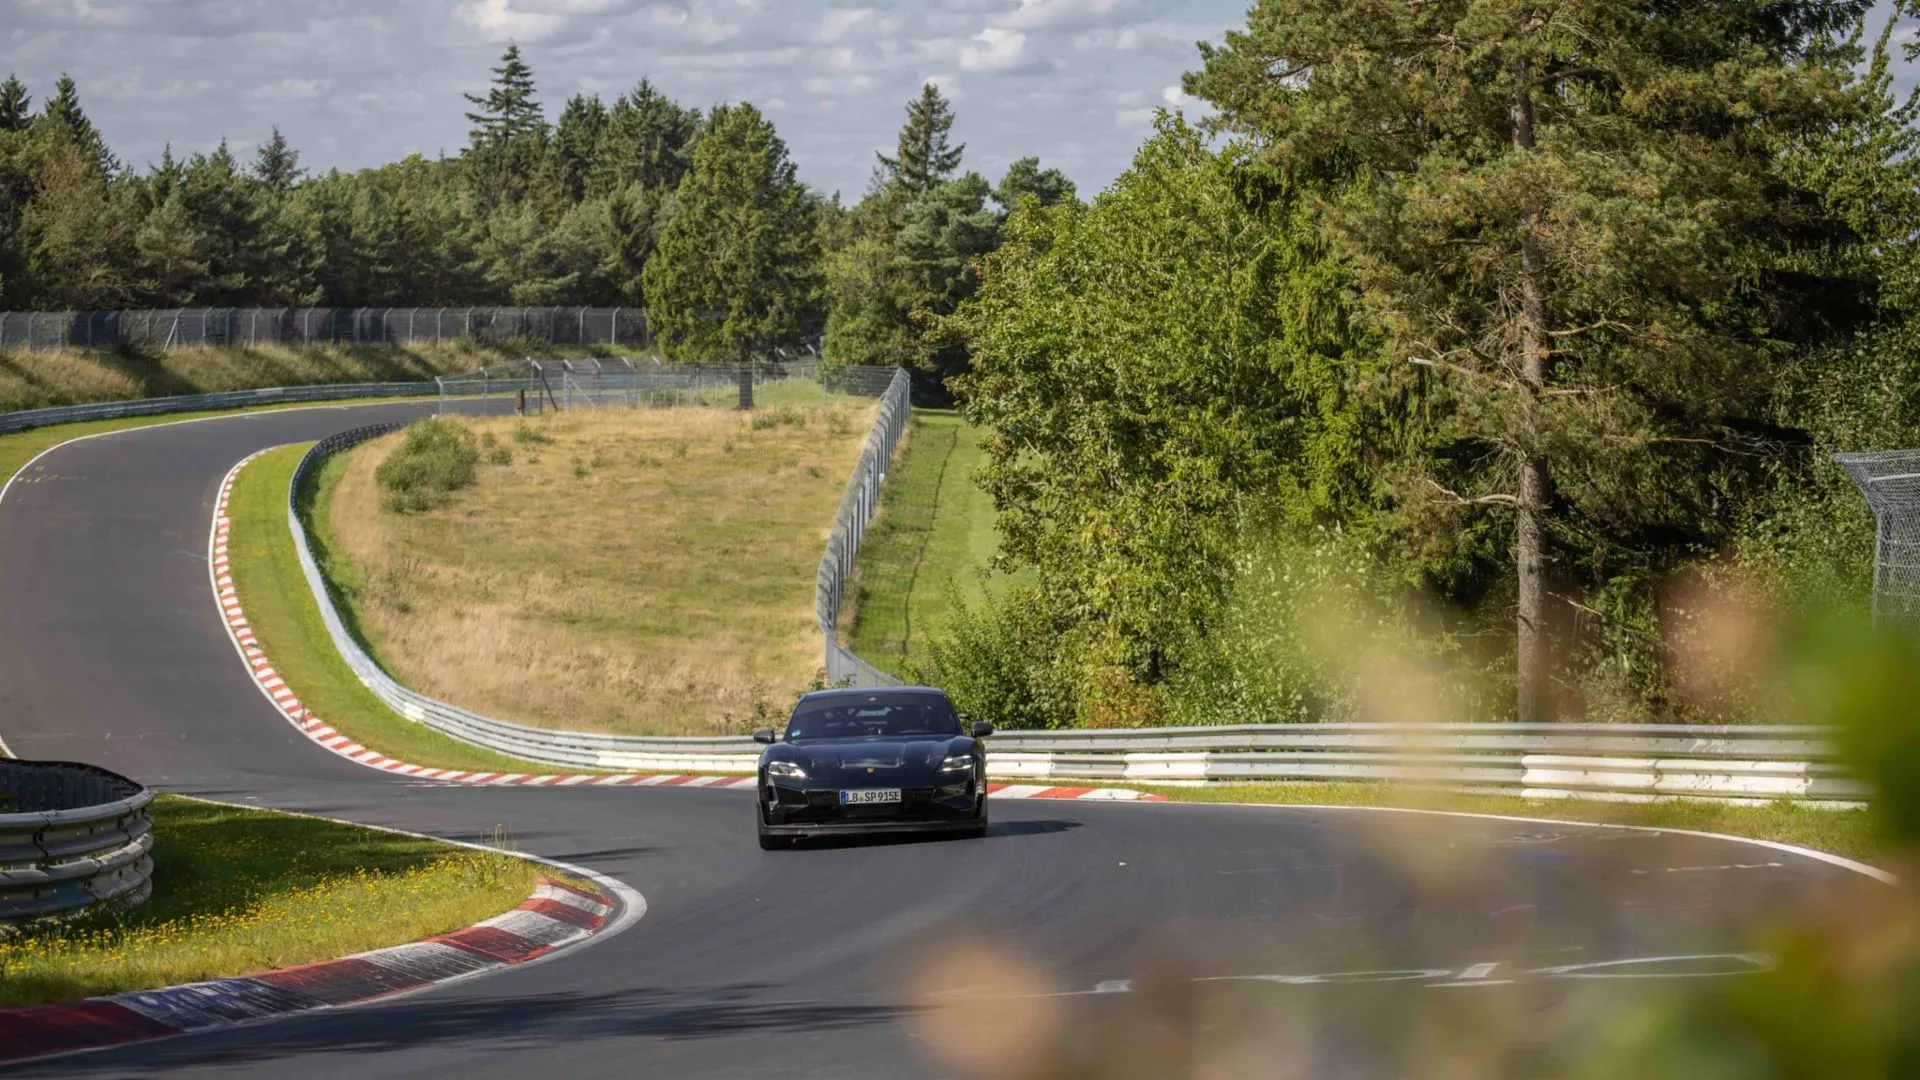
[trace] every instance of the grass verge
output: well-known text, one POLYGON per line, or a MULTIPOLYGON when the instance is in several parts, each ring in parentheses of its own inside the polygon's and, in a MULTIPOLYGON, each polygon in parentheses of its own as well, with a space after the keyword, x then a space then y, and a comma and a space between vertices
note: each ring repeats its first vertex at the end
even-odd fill
POLYGON ((922 642, 944 630, 956 595, 970 604, 1021 580, 987 570, 998 544, 993 503, 972 477, 987 460, 977 430, 951 411, 915 410, 901 458, 887 479, 880 512, 863 541, 851 594, 849 644, 855 653, 884 669, 897 670, 922 642))
POLYGON ((71 922, 43 924, 0 939, 0 1006, 28 1005, 256 972, 323 960, 448 932, 511 909, 526 897, 543 869, 521 858, 298 816, 163 796, 155 801, 154 893, 145 905, 90 912, 71 922))
POLYGON ((779 720, 797 694, 820 681, 821 659, 813 612, 814 579, 828 527, 874 416, 871 401, 856 400, 762 408, 750 413, 700 408, 580 410, 537 418, 479 418, 459 421, 476 435, 480 464, 476 480, 425 513, 392 510, 376 473, 401 440, 391 436, 355 450, 322 476, 318 534, 327 571, 357 632, 394 677, 419 691, 504 720, 551 728, 642 734, 738 733, 779 720))
POLYGON ((1246 803, 1285 805, 1381 806, 1701 831, 1793 844, 1868 862, 1884 857, 1892 847, 1878 816, 1866 810, 1838 810, 1811 808, 1784 801, 1754 805, 1725 804, 1685 798, 1648 804, 1575 799, 1528 799, 1515 796, 1458 794, 1363 783, 1287 782, 1196 786, 1125 785, 1183 802, 1246 803))
MULTIPOLYGON (((229 555, 236 588, 252 628, 276 670, 309 709, 345 735, 388 756, 425 767, 494 772, 551 772, 552 768, 501 755, 464 743, 397 715, 360 682, 333 645, 300 565, 286 517, 286 499, 291 476, 310 443, 269 450, 240 473, 229 501, 229 555)), ((336 457, 321 479, 321 491, 337 480, 343 459, 336 457)))

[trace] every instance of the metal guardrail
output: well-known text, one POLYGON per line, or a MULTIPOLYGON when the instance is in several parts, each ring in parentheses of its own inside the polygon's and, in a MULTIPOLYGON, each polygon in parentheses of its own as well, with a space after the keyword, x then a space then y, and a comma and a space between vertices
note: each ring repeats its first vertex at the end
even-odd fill
POLYGON ((1338 724, 1254 725, 1114 731, 1006 732, 993 736, 990 775, 1005 779, 1161 782, 1367 780, 1535 796, 1582 796, 1637 799, 1671 796, 1748 800, 1784 799, 1849 804, 1867 801, 1872 793, 1837 762, 1826 729, 1807 727, 1566 724, 1338 724))
MULTIPOLYGON (((1343 723, 1114 730, 1003 731, 992 736, 988 775, 1013 782, 1156 782, 1364 780, 1525 795, 1640 799, 1680 796, 1748 801, 1784 799, 1833 804, 1862 803, 1871 793, 1837 762, 1826 730, 1817 727, 1570 724, 1347 724, 1343 723)), ((363 683, 395 711, 457 739, 526 760, 587 771, 746 774, 756 768, 759 747, 748 737, 639 737, 544 730, 495 720, 414 692, 388 677, 349 634, 333 604, 292 501, 306 477, 326 456, 398 427, 384 424, 341 434, 314 446, 294 475, 288 514, 302 564, 333 642, 363 683)), ((832 630, 845 577, 906 414, 904 393, 895 401, 896 415, 883 410, 841 510, 847 527, 822 562, 816 597, 831 673, 843 674, 860 661, 836 642, 832 630)), ((892 678, 876 672, 872 686, 892 678)))
POLYGON ((70 913, 105 900, 135 904, 151 893, 153 825, 148 809, 154 794, 134 781, 88 764, 0 760, 0 922, 70 913))
POLYGON ((432 395, 438 391, 434 381, 326 385, 245 390, 193 395, 184 395, 18 411, 0 414, 0 435, 47 426, 75 422, 318 401, 432 395))

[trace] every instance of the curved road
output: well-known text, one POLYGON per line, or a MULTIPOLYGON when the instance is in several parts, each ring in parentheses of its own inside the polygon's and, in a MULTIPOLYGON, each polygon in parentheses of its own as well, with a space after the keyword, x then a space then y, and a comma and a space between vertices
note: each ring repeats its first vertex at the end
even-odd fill
MULTIPOLYGON (((982 1045, 1052 1029, 1100 1075, 1180 1075, 1200 1060, 1236 1062, 1223 1075, 1405 1076, 1450 1039, 1494 1040, 1457 1018, 1505 1016, 1520 1043, 1550 1042, 1670 980, 1582 978, 1599 974, 1651 976, 1743 968, 1740 959, 1657 960, 1738 951, 1743 926, 1839 885, 1849 872, 1803 857, 1707 838, 1367 811, 1046 802, 1002 803, 985 841, 860 843, 770 854, 755 848, 743 793, 692 789, 469 789, 410 782, 349 763, 301 738, 264 702, 228 642, 209 593, 205 542, 217 483, 234 462, 258 449, 424 412, 418 403, 300 409, 149 428, 66 444, 27 469, 0 505, 0 734, 22 758, 88 760, 174 791, 476 840, 504 824, 523 850, 589 866, 640 889, 649 911, 630 931, 548 962, 379 1004, 47 1063, 11 1075, 413 1076, 896 1077, 933 1063, 928 1046, 982 1045), (933 967, 956 949, 975 958, 970 967, 933 967), (955 1007, 922 1012, 929 990, 955 1007)), ((1043 1051, 1020 1044, 1000 1051, 1031 1062, 1043 1051)))

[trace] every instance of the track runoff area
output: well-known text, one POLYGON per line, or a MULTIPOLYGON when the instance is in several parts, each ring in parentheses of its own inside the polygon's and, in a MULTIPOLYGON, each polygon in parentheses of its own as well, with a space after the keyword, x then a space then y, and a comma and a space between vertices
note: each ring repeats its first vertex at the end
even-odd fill
POLYGON ((294 731, 236 656, 226 621, 208 600, 206 530, 225 475, 251 453, 376 422, 423 417, 433 406, 409 403, 286 410, 159 425, 67 443, 42 455, 0 499, 0 724, 12 752, 24 758, 90 761, 167 790, 469 841, 505 834, 517 849, 580 867, 643 895, 644 919, 545 961, 388 1000, 10 1068, 10 1075, 336 1076, 346 1060, 357 1074, 783 1076, 1007 1075, 1070 1050, 1106 1076, 1152 1068, 1169 1046, 1242 1076, 1255 1066, 1313 1075, 1410 1075, 1460 1037, 1551 1056, 1687 980, 1742 978, 1773 963, 1749 945, 1753 926, 1867 880, 1854 869, 1796 851, 1730 839, 1548 822, 1368 810, 1034 800, 999 803, 981 841, 870 840, 764 853, 754 844, 747 793, 708 786, 450 784, 366 767, 294 731))

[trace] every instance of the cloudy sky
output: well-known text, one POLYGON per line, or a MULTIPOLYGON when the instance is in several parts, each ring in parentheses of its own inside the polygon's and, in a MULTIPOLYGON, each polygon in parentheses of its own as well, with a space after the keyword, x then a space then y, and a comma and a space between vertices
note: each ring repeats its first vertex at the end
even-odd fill
POLYGON ((0 66, 20 74, 40 101, 63 70, 75 76, 86 108, 124 161, 144 166, 170 142, 177 153, 209 149, 222 138, 247 151, 278 124, 312 167, 354 169, 412 154, 456 153, 467 139, 462 93, 482 90, 505 42, 517 39, 531 64, 550 119, 574 92, 618 96, 644 76, 689 105, 749 99, 773 116, 809 184, 854 199, 866 184, 876 148, 891 148, 908 98, 930 79, 956 100, 956 138, 969 146, 965 164, 996 179, 1011 160, 1032 153, 1063 169, 1089 194, 1123 171, 1158 105, 1179 102, 1178 77, 1196 64, 1195 44, 1240 23, 1249 0, 0 0, 0 66))
POLYGON ((505 42, 517 39, 533 65, 550 118, 574 92, 618 96, 644 75, 687 104, 751 99, 775 118, 809 184, 854 199, 865 186, 876 149, 892 147, 906 101, 926 80, 938 81, 957 102, 956 138, 968 145, 966 164, 996 179, 1011 160, 1031 153, 1066 171, 1089 194, 1123 171, 1158 105, 1182 103, 1178 77, 1197 63, 1194 43, 1241 24, 1249 0, 0 0, 0 65, 19 74, 42 99, 63 70, 76 76, 85 106, 124 161, 144 166, 170 142, 177 153, 209 149, 223 137, 246 153, 278 124, 313 168, 359 169, 413 153, 456 153, 467 139, 462 93, 482 90, 505 42))

